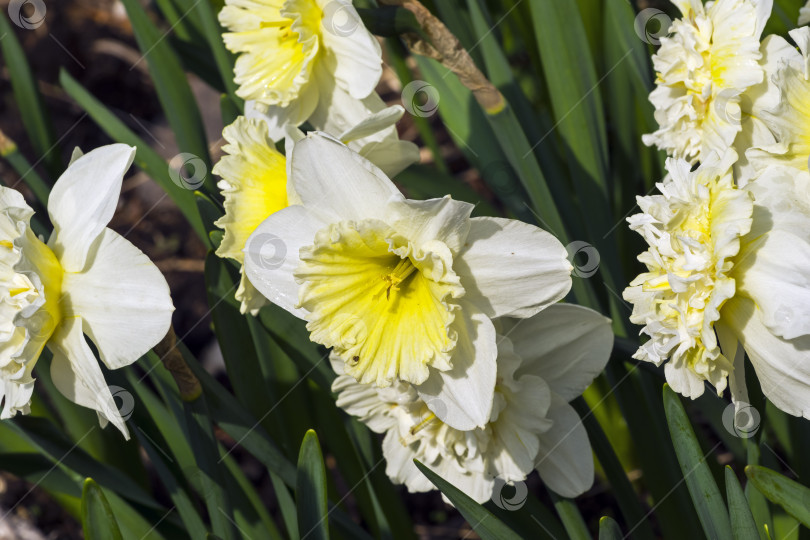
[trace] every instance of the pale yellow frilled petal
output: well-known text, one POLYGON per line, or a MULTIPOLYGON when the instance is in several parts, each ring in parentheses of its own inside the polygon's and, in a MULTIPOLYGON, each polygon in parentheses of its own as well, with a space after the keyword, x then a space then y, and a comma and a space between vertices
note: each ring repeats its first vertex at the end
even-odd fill
POLYGON ((268 216, 287 206, 287 178, 285 157, 275 149, 274 145, 267 135, 267 128, 263 122, 239 117, 235 122, 224 129, 223 136, 228 143, 222 148, 226 153, 212 171, 223 179, 218 184, 225 198, 225 215, 214 224, 226 231, 217 251, 217 255, 244 262, 243 250, 250 235, 268 216))
POLYGON ((740 238, 751 230, 753 207, 751 194, 734 186, 730 169, 737 155, 730 151, 722 159, 713 154, 696 170, 691 172, 687 161, 669 159, 666 164, 671 176, 657 186, 662 194, 637 198, 643 213, 628 218, 631 229, 640 233, 651 247, 639 257, 649 271, 637 277, 624 292, 624 298, 634 304, 631 322, 644 325, 642 332, 651 337, 633 357, 660 365, 667 359, 666 374, 672 388, 694 399, 703 393, 703 380, 709 381, 721 393, 726 386, 726 379, 733 366, 721 351, 712 325, 719 320, 721 306, 736 293, 735 280, 730 275, 740 248, 740 238))

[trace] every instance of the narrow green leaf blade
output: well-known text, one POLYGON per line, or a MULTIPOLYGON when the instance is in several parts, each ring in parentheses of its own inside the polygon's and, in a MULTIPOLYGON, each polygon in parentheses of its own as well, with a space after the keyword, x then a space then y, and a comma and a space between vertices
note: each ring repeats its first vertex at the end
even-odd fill
POLYGON ((549 489, 548 491, 551 497, 559 517, 569 537, 573 540, 587 540, 592 537, 577 506, 573 500, 562 497, 558 495, 549 489))
POLYGON ((678 396, 669 386, 665 384, 663 396, 666 415, 674 447, 691 497, 706 535, 710 538, 731 538, 731 526, 728 515, 728 511, 723 501, 722 495, 705 460, 705 457, 678 396))
POLYGON ((299 453, 296 489, 296 503, 298 511, 298 528, 303 537, 319 540, 325 540, 329 538, 327 514, 327 491, 325 467, 317 435, 312 429, 305 434, 299 453))
POLYGON ((91 478, 87 478, 84 483, 82 495, 82 527, 86 540, 123 540, 121 532, 109 503, 100 487, 91 478))
MULTIPOLYGON (((143 54, 141 59, 146 61, 164 112, 176 137, 178 146, 182 152, 190 153, 201 159, 210 171, 211 165, 203 122, 193 94, 179 60, 168 42, 150 20, 144 9, 137 0, 122 0, 130 20, 139 47, 143 54)), ((209 175, 204 182, 210 193, 216 191, 213 177, 209 175)))
POLYGON ((768 468, 756 465, 748 465, 745 470, 747 476, 757 489, 771 501, 781 506, 789 514, 801 522, 805 527, 810 527, 810 489, 768 468))
POLYGON ((599 540, 620 540, 624 537, 617 522, 608 516, 604 516, 600 519, 599 526, 599 540))
POLYGON ((759 536, 754 518, 743 490, 733 470, 730 466, 726 466, 725 471, 725 478, 726 490, 733 536, 734 540, 758 540, 759 536))
POLYGON ((519 536, 491 513, 457 488, 417 460, 414 460, 415 465, 435 486, 445 494, 480 537, 484 540, 519 540, 519 536))
POLYGON ((44 160, 50 174, 55 177, 61 173, 62 165, 59 151, 51 122, 22 47, 16 37, 7 17, 3 12, 0 21, 0 44, 5 62, 8 68, 13 92, 24 125, 38 158, 44 160))

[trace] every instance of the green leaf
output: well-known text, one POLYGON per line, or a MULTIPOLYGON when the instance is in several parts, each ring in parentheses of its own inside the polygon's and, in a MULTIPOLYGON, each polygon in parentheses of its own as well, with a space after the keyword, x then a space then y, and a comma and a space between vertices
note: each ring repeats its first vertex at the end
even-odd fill
POLYGON ((730 466, 726 466, 725 471, 725 480, 729 511, 733 537, 736 540, 759 540, 759 535, 755 521, 742 488, 733 470, 730 466))
MULTIPOLYGON (((138 61, 145 60, 148 64, 158 97, 168 121, 177 140, 178 146, 181 152, 192 154, 203 161, 210 172, 211 161, 205 136, 205 129, 193 94, 179 60, 169 43, 151 21, 138 0, 122 0, 126 10, 140 49, 144 55, 138 61)), ((204 182, 210 194, 216 191, 215 184, 212 176, 208 175, 204 182)))
POLYGON ((413 460, 416 466, 453 504, 476 532, 484 540, 519 540, 519 536, 491 513, 460 490, 434 472, 429 468, 417 460, 413 460))
POLYGON ((756 488, 771 501, 779 505, 789 514, 798 520, 806 527, 810 527, 810 489, 770 469, 756 465, 748 465, 745 470, 746 475, 756 488))
POLYGON ((558 515, 559 516, 568 535, 573 540, 587 540, 592 537, 577 506, 573 500, 561 497, 548 488, 548 490, 558 515))
MULTIPOLYGON (((571 403, 579 414, 586 429, 594 451, 607 477, 625 521, 635 527, 634 531, 634 538, 643 539, 650 539, 654 538, 653 530, 630 482, 621 464, 603 430, 590 408, 583 398, 578 398, 571 403)), ((601 521, 600 523, 600 536, 601 534, 601 521)))
POLYGON ((599 526, 599 540, 620 540, 624 537, 618 524, 613 519, 608 516, 604 516, 600 519, 599 526))
POLYGON ((49 118, 36 82, 33 76, 24 51, 16 37, 5 12, 0 17, 0 44, 5 62, 8 68, 15 100, 23 122, 39 162, 44 160, 50 174, 55 177, 61 174, 63 166, 53 127, 49 118))
POLYGON ((119 528, 111 507, 102 490, 91 478, 87 478, 84 483, 82 495, 82 526, 85 538, 89 540, 123 540, 122 534, 119 528))
POLYGON ((731 538, 731 525, 729 521, 728 512, 719 489, 706 462, 705 457, 678 396, 669 386, 665 384, 663 395, 665 411, 674 447, 691 497, 706 535, 710 538, 731 538))
POLYGON ((327 514, 327 491, 325 467, 322 454, 316 433, 310 429, 305 435, 299 453, 296 489, 296 504, 298 511, 298 528, 303 537, 324 540, 329 538, 327 514))

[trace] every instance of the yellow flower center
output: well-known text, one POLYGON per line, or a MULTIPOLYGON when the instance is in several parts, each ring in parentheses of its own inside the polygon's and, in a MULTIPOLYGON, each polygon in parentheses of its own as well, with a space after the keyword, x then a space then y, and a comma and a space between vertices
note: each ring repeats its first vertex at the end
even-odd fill
POLYGON ((455 333, 451 328, 458 306, 451 301, 464 293, 447 257, 433 252, 421 253, 386 224, 376 219, 334 224, 318 232, 313 246, 300 249, 301 264, 294 275, 301 284, 299 295, 300 305, 310 312, 308 326, 312 340, 329 347, 346 363, 346 372, 362 383, 374 383, 384 388, 397 378, 419 385, 428 377, 428 366, 442 370, 451 368, 450 357, 456 343, 455 333))

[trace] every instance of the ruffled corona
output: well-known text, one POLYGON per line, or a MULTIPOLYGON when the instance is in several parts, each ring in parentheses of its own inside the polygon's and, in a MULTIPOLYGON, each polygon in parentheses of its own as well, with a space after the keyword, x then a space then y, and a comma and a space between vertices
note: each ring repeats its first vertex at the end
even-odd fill
POLYGON ((310 312, 308 326, 312 340, 334 349, 335 353, 347 363, 346 372, 365 384, 373 382, 382 387, 388 386, 397 378, 420 385, 428 376, 428 366, 444 371, 451 368, 450 358, 456 343, 455 331, 451 327, 455 311, 461 307, 452 301, 463 296, 464 290, 452 268, 452 253, 442 242, 431 242, 430 251, 415 250, 409 240, 381 221, 365 220, 358 222, 340 222, 317 232, 314 245, 301 249, 301 264, 294 276, 301 282, 300 305, 310 312))
POLYGON ((221 11, 219 17, 221 24, 231 31, 223 35, 226 47, 234 53, 241 53, 236 62, 235 81, 240 87, 236 93, 241 97, 267 104, 285 107, 300 96, 302 90, 310 80, 319 45, 318 37, 322 12, 315 0, 248 0, 239 2, 229 2, 221 11))
POLYGON ((653 58, 657 87, 650 95, 659 129, 643 137, 644 144, 656 146, 670 155, 693 163, 712 151, 723 153, 733 142, 741 127, 740 95, 748 88, 763 80, 763 71, 758 62, 761 56, 759 49, 759 37, 770 13, 770 1, 742 0, 718 0, 704 6, 700 0, 674 0, 684 18, 673 21, 669 30, 670 37, 661 38, 661 47, 653 58))
MULTIPOLYGON (((250 235, 263 220, 273 213, 288 205, 286 162, 285 157, 277 151, 268 136, 266 123, 260 120, 241 117, 223 130, 223 137, 229 143, 222 148, 226 153, 212 171, 222 178, 218 185, 224 196, 225 214, 214 224, 224 230, 224 235, 216 254, 221 257, 234 259, 241 264, 245 262, 243 250, 250 235)), ((256 314, 266 301, 243 275, 235 297, 241 302, 241 311, 256 314)))
POLYGON ((703 380, 711 382, 720 394, 725 389, 732 362, 721 353, 714 330, 722 305, 735 295, 735 279, 729 276, 740 247, 740 238, 749 232, 752 222, 753 204, 751 194, 735 187, 730 169, 737 157, 731 150, 721 161, 714 154, 697 170, 690 172, 689 164, 682 160, 668 160, 667 167, 671 176, 657 186, 662 194, 637 198, 642 213, 629 217, 630 228, 643 236, 651 247, 638 258, 649 270, 638 276, 624 292, 624 298, 635 305, 630 321, 644 325, 642 332, 651 337, 633 357, 659 364, 670 358, 666 367, 667 379, 676 391, 693 398, 703 393, 703 380))
POLYGON ((61 294, 62 269, 52 251, 34 235, 30 228, 30 219, 33 213, 18 192, 1 187, 0 202, 2 209, 0 216, 0 307, 4 313, 0 330, 0 376, 4 385, 0 390, 0 398, 4 398, 5 403, 1 418, 8 418, 19 412, 27 413, 34 382, 31 373, 42 350, 61 318, 58 305, 61 294))
MULTIPOLYGON (((411 385, 399 381, 384 389, 359 384, 350 376, 340 375, 333 384, 333 391, 339 394, 337 404, 351 414, 355 414, 373 430, 385 434, 383 450, 387 463, 386 472, 395 483, 405 484, 410 492, 425 492, 436 488, 412 463, 415 458, 451 481, 476 501, 483 502, 492 497, 496 477, 506 483, 521 482, 534 469, 540 447, 539 437, 551 428, 553 421, 547 417, 552 397, 548 384, 541 378, 529 374, 515 380, 514 373, 520 361, 510 352, 499 356, 499 376, 490 421, 483 427, 468 431, 457 430, 442 422, 419 396, 411 385)), ((333 361, 333 366, 339 370, 342 365, 333 361)), ((511 345, 507 340, 502 343, 511 350, 511 345)))

